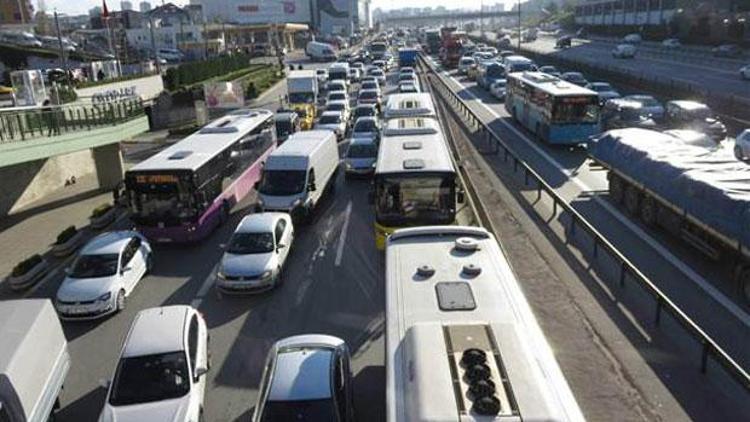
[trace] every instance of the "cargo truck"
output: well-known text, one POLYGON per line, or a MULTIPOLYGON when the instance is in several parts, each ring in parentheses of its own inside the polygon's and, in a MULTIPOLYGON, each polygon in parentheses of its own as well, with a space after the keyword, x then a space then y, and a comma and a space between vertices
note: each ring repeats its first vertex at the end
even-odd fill
POLYGON ((416 49, 412 48, 400 48, 398 52, 399 66, 404 67, 408 66, 412 67, 416 66, 418 53, 416 49))
POLYGON ((52 303, 48 299, 0 300, 0 422, 41 422, 53 419, 53 413, 59 406, 58 398, 70 366, 70 357, 65 336, 52 303))
POLYGON ((736 159, 731 148, 708 149, 686 144, 677 137, 647 129, 629 128, 608 131, 593 139, 588 149, 593 160, 608 170, 609 193, 611 200, 648 226, 657 227, 688 243, 712 259, 733 262, 731 270, 738 294, 750 303, 750 189, 746 186, 750 176, 750 166, 736 159))
POLYGON ((295 110, 298 114, 300 118, 300 125, 302 130, 307 130, 312 129, 317 112, 316 106, 318 102, 318 97, 319 91, 317 75, 314 70, 299 70, 289 72, 287 79, 287 91, 289 107, 295 110))

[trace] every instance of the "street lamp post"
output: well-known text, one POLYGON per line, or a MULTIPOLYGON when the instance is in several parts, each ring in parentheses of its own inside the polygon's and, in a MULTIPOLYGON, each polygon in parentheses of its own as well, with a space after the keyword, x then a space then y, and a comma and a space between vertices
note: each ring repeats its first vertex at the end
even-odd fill
POLYGON ((518 0, 518 42, 517 40, 518 49, 520 52, 521 46, 521 0, 518 0))

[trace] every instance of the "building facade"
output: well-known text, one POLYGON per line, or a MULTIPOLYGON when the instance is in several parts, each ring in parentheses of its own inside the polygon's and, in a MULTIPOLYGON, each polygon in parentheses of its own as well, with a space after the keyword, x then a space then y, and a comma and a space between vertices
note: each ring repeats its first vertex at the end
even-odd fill
POLYGON ((34 13, 34 9, 31 0, 0 0, 0 24, 4 27, 16 27, 20 29, 25 25, 30 25, 33 19, 34 13))

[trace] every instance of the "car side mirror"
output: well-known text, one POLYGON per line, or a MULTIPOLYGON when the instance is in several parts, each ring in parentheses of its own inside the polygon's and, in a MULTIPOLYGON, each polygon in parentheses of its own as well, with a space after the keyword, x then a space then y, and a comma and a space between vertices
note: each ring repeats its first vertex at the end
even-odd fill
POLYGON ((132 268, 128 266, 129 267, 125 267, 120 270, 120 274, 122 275, 126 273, 127 272, 131 271, 132 268))
POLYGON ((308 184, 308 191, 313 192, 317 190, 316 185, 314 182, 312 182, 308 184))
POLYGON ((108 390, 111 383, 112 382, 108 379, 100 379, 99 381, 99 385, 100 387, 108 390))
POLYGON ((204 366, 200 366, 196 368, 194 378, 195 382, 196 382, 203 376, 208 373, 208 368, 204 366))
POLYGON ((276 251, 286 248, 286 244, 278 244, 276 248, 278 250, 276 251))

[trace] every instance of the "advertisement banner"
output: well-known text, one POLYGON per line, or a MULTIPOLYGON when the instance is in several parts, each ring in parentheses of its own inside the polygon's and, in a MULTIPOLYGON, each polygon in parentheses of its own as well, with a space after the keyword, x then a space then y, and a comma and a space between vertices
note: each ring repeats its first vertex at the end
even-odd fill
POLYGON ((204 84, 205 101, 208 108, 240 108, 244 106, 244 91, 242 85, 239 83, 225 82, 210 82, 204 84))

